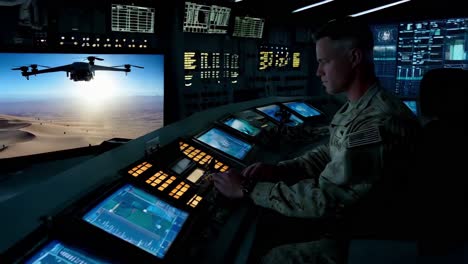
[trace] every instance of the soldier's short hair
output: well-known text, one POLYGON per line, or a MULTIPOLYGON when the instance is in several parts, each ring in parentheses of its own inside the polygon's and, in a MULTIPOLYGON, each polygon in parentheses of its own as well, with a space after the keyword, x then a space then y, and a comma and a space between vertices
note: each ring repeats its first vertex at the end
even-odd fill
POLYGON ((332 20, 327 23, 321 27, 315 32, 314 37, 315 42, 323 38, 328 37, 332 40, 342 43, 346 43, 349 48, 359 48, 367 52, 373 52, 374 41, 373 34, 369 26, 358 18, 350 17, 345 17, 338 19, 332 20))

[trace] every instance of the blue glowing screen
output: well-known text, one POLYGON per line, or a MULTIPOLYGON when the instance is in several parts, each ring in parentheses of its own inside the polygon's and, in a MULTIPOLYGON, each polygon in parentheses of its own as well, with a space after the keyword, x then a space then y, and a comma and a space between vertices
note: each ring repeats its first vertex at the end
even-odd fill
POLYGON ((163 258, 181 230, 182 226, 188 217, 188 213, 174 207, 154 196, 140 189, 129 184, 126 184, 97 205, 86 214, 83 219, 99 228, 136 246, 160 258, 163 258))
POLYGON ((241 119, 231 117, 224 121, 224 125, 225 124, 241 132, 250 136, 255 136, 259 134, 261 130, 258 128, 252 125, 246 121, 241 119))
POLYGON ((318 110, 303 102, 289 102, 283 104, 287 106, 287 107, 293 110, 303 117, 309 117, 321 115, 321 114, 318 110))
MULTIPOLYGON (((262 107, 256 109, 260 111, 271 117, 277 121, 280 122, 280 117, 279 113, 281 109, 279 105, 272 104, 274 105, 270 105, 262 107)), ((300 118, 295 115, 291 113, 289 120, 290 119, 286 124, 285 122, 285 124, 292 127, 297 126, 303 123, 303 122, 300 118)))
POLYGON ((243 159, 248 153, 252 149, 252 145, 240 139, 221 130, 217 128, 212 128, 201 135, 197 137, 198 140, 208 145, 225 153, 238 159, 243 159))

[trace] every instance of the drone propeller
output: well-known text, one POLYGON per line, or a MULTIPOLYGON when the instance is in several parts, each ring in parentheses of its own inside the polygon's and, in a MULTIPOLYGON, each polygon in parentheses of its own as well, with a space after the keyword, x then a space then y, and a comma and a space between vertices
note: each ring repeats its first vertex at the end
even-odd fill
POLYGON ((94 66, 94 61, 96 60, 103 61, 104 59, 94 56, 89 56, 86 58, 91 66, 94 66))
POLYGON ((50 68, 52 67, 41 65, 36 64, 32 64, 28 67, 32 67, 30 68, 35 69, 39 66, 45 68, 50 68))
POLYGON ((85 58, 87 59, 87 60, 91 62, 95 60, 103 61, 105 59, 94 56, 89 56, 85 58))
POLYGON ((123 64, 125 65, 111 66, 112 67, 125 67, 126 69, 130 69, 130 67, 134 67, 143 69, 145 67, 141 66, 134 65, 128 64, 123 64))
POLYGON ((27 72, 29 68, 28 66, 19 66, 16 68, 12 68, 12 70, 20 70, 24 72, 27 72))
POLYGON ((38 65, 39 67, 50 68, 49 66, 40 65, 36 64, 32 64, 28 66, 16 66, 16 68, 12 68, 12 70, 20 70, 24 72, 27 72, 29 69, 30 66, 32 70, 37 70, 38 65))

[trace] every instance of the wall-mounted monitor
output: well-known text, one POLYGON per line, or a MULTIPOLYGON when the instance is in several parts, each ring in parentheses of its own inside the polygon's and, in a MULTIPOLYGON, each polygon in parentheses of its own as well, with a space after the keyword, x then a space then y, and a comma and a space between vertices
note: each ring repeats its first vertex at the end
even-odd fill
POLYGON ((56 240, 53 240, 48 242, 44 245, 36 252, 25 261, 26 264, 33 264, 56 263, 68 264, 83 263, 91 263, 95 264, 102 263, 111 263, 111 262, 91 255, 83 250, 67 245, 60 241, 56 240))
POLYGON ((292 102, 287 102, 282 104, 286 106, 286 107, 300 115, 301 117, 306 118, 323 115, 322 114, 318 109, 317 109, 304 102, 299 101, 296 101, 292 102))
POLYGON ((241 160, 245 158, 247 154, 251 151, 253 145, 241 139, 218 128, 214 127, 206 131, 195 137, 195 139, 228 155, 237 159, 241 160))
POLYGON ((5 53, 0 53, 0 159, 97 145, 112 138, 123 138, 134 139, 162 127, 164 116, 164 58, 162 54, 85 54, 53 53, 5 53))
POLYGON ((416 100, 403 100, 403 102, 417 117, 418 115, 418 109, 416 100))
POLYGON ((404 98, 417 98, 419 94, 419 89, 420 83, 425 73, 435 68, 455 68, 468 69, 468 39, 467 37, 468 17, 462 18, 453 18, 415 21, 405 21, 395 24, 377 24, 371 26, 375 40, 374 53, 375 70, 381 84, 398 96, 404 98))
POLYGON ((254 38, 258 38, 261 39, 263 34, 264 24, 264 19, 260 18, 248 17, 235 17, 233 36, 236 37, 254 38))
MULTIPOLYGON (((274 104, 270 105, 269 105, 261 107, 255 108, 259 111, 263 113, 278 122, 281 122, 282 115, 282 111, 285 111, 285 109, 281 108, 280 105, 274 104)), ((304 123, 304 121, 302 120, 294 114, 288 111, 289 120, 284 124, 287 126, 294 127, 304 123)))
POLYGON ((157 197, 145 191, 130 184, 126 184, 111 194, 90 210, 83 217, 84 220, 112 235, 121 239, 161 259, 163 259, 181 231, 183 226, 190 214, 163 201, 157 197))
POLYGON ((147 33, 154 33, 155 15, 155 8, 149 7, 145 7, 132 5, 112 4, 111 11, 112 9, 111 30, 113 31, 124 32, 147 33))
POLYGON ((185 2, 185 13, 183 25, 183 31, 186 32, 198 33, 221 34, 226 34, 230 16, 231 8, 214 5, 205 5, 189 2, 185 2))

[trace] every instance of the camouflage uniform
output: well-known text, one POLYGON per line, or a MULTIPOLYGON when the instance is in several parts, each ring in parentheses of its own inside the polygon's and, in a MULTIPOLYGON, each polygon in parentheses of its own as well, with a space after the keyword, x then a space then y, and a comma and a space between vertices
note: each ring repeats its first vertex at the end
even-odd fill
MULTIPOLYGON (((334 116, 330 125, 330 139, 328 145, 323 145, 291 160, 282 161, 278 165, 296 174, 305 174, 309 178, 300 180, 291 186, 281 182, 272 183, 268 182, 259 182, 252 191, 250 196, 256 205, 274 210, 285 216, 305 218, 323 218, 336 215, 337 211, 341 211, 354 205, 375 188, 377 183, 387 191, 398 185, 394 172, 404 170, 411 158, 414 148, 415 138, 419 130, 419 125, 415 117, 409 109, 398 99, 384 91, 379 85, 375 83, 357 102, 347 102, 334 116), (389 176, 393 176, 390 180, 386 180, 389 176)), ((270 257, 285 254, 302 263, 299 259, 314 258, 319 251, 310 249, 320 247, 321 240, 307 243, 287 245, 273 249, 265 259, 280 259, 270 257)), ((378 190, 383 195, 388 192, 378 190)))

